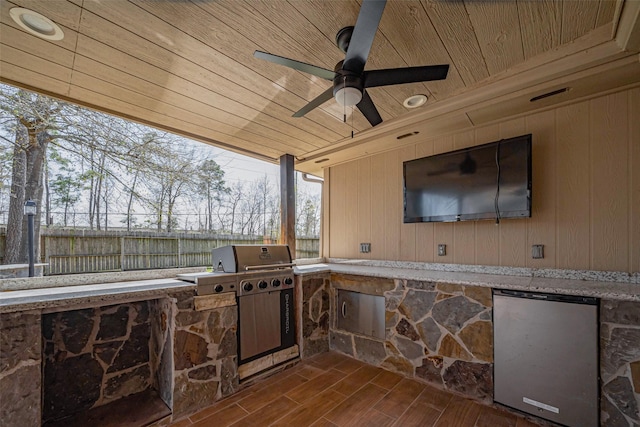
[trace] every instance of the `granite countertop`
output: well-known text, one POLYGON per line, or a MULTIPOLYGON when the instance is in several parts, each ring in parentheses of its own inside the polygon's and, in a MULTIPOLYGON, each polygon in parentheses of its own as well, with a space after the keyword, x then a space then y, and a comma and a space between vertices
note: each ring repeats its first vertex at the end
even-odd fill
POLYGON ((70 286, 0 292, 0 313, 45 309, 51 309, 84 305, 108 305, 127 300, 155 299, 164 295, 169 291, 184 291, 195 290, 195 284, 169 278, 158 279, 70 286))
POLYGON ((465 285, 538 292, 594 297, 613 300, 640 301, 640 285, 637 273, 632 275, 621 273, 565 270, 539 270, 535 269, 429 264, 402 262, 349 260, 329 260, 329 262, 295 267, 295 273, 301 276, 326 272, 397 279, 442 282, 465 285), (446 271, 453 268, 459 271, 446 271), (462 271, 466 268, 473 271, 462 271))

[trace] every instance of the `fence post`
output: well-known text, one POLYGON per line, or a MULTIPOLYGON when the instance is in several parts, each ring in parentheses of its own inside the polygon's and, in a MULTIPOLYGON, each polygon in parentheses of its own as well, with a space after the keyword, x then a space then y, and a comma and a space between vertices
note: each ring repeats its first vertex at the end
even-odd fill
POLYGON ((125 271, 125 236, 121 236, 120 241, 121 242, 120 249, 120 269, 121 271, 125 271))
POLYGON ((182 266, 181 259, 181 247, 182 241, 180 237, 178 237, 177 240, 178 249, 177 258, 177 267, 181 267, 182 266))

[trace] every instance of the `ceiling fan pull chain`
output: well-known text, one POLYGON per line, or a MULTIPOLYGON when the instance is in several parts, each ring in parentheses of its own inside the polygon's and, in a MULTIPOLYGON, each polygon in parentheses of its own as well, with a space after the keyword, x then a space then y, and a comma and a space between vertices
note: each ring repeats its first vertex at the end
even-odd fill
MULTIPOLYGON (((347 123, 346 116, 346 104, 343 103, 343 122, 346 123, 347 123)), ((346 76, 344 76, 343 79, 343 91, 346 87, 346 76)))
POLYGON ((353 117, 354 115, 354 108, 355 107, 351 106, 352 109, 351 114, 351 137, 353 140, 354 136, 353 117))

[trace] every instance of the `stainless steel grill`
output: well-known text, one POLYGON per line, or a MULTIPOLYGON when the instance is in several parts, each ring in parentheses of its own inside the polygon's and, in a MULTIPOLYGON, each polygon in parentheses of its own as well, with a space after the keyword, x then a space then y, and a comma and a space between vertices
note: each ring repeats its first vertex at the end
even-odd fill
POLYGON ((214 273, 208 273, 180 274, 177 278, 197 283, 197 295, 204 295, 227 292, 236 292, 237 296, 242 296, 284 289, 292 288, 294 283, 293 266, 288 245, 229 245, 212 250, 213 267, 214 273))
POLYGON ((213 249, 212 254, 214 272, 193 274, 179 275, 181 279, 196 282, 198 295, 207 295, 228 292, 236 292, 238 307, 238 339, 239 365, 243 364, 295 345, 295 335, 293 305, 294 272, 289 247, 285 245, 231 245, 213 249))

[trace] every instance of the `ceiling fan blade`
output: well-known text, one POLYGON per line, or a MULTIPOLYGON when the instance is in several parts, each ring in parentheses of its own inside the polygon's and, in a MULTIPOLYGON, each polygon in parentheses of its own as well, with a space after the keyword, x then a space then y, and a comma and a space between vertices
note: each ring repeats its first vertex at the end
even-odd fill
POLYGON ((382 119, 372 100, 366 91, 363 91, 363 96, 361 101, 357 105, 357 107, 373 127, 381 123, 382 119))
POLYGON ((375 87, 400 84, 440 80, 445 79, 450 65, 446 65, 422 66, 391 69, 387 69, 366 71, 363 73, 364 87, 375 87))
POLYGON ((343 66, 343 69, 359 74, 364 70, 364 66, 367 60, 384 8, 386 4, 386 0, 363 0, 357 20, 350 40, 343 66))
POLYGON ((329 70, 309 64, 283 57, 260 51, 254 51, 254 57, 291 68, 300 71, 314 75, 327 80, 332 81, 336 74, 334 71, 329 70))
POLYGON ((333 98, 333 87, 331 87, 310 102, 301 109, 294 114, 293 117, 301 117, 312 110, 321 105, 327 101, 333 98))

